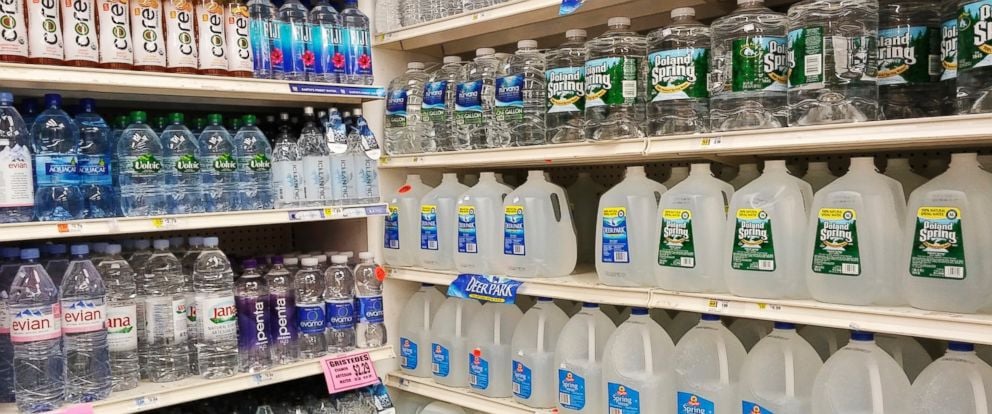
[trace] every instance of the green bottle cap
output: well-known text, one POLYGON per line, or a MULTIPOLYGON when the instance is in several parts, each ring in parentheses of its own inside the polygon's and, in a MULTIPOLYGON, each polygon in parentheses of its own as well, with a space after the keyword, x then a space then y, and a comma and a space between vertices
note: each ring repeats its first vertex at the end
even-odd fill
POLYGON ((181 113, 176 112, 174 113, 169 114, 169 120, 171 124, 182 124, 184 121, 184 115, 181 113))
POLYGON ((207 116, 207 120, 209 124, 216 125, 222 125, 223 118, 222 115, 218 114, 208 114, 207 116))
POLYGON ((130 122, 133 123, 145 123, 147 119, 147 115, 146 112, 142 111, 132 111, 130 114, 130 122))
POLYGON ((251 114, 247 114, 242 117, 242 121, 245 126, 253 126, 256 124, 257 120, 256 116, 251 114))

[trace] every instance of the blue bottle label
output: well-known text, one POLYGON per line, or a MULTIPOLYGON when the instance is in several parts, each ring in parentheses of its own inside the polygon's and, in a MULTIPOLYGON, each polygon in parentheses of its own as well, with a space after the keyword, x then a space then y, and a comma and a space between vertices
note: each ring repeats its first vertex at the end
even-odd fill
POLYGON ((432 122, 445 122, 447 111, 446 105, 447 89, 448 82, 444 80, 426 83, 424 87, 423 103, 421 108, 422 116, 432 122))
POLYGON ((441 377, 448 377, 450 370, 450 354, 447 348, 433 342, 432 347, 432 371, 433 375, 441 377))
POLYGON ((639 398, 639 392, 632 388, 616 383, 610 382, 608 385, 608 405, 610 414, 638 414, 641 412, 639 398))
POLYGON ((372 324, 384 323, 384 302, 382 296, 375 296, 373 297, 364 297, 358 298, 359 308, 360 322, 372 324))
POLYGON ((421 249, 426 250, 439 250, 438 241, 437 214, 437 205, 421 205, 421 249))
POLYGON ((447 293, 449 297, 455 297, 467 299, 472 299, 498 303, 511 304, 515 303, 517 291, 522 283, 521 281, 499 276, 490 275, 468 274, 460 274, 450 283, 447 293))
POLYGON ((742 414, 774 414, 773 412, 759 405, 752 402, 746 401, 742 401, 742 414))
POLYGON ((267 21, 263 19, 254 18, 249 21, 249 38, 254 69, 256 73, 270 74, 272 70, 271 58, 272 48, 271 50, 272 40, 271 31, 272 25, 267 21))
POLYGON ((524 210, 523 206, 506 206, 504 210, 504 255, 517 255, 521 256, 526 255, 524 220, 524 210))
POLYGON ((240 352, 247 352, 261 346, 266 348, 269 343, 269 338, 268 334, 271 325, 266 297, 235 296, 238 318, 238 343, 240 352))
POLYGON ((295 299, 293 291, 287 291, 279 293, 270 293, 269 298, 270 325, 270 335, 275 342, 286 343, 295 340, 297 327, 295 311, 295 299))
POLYGON ((83 184, 106 186, 112 185, 111 164, 110 156, 105 155, 82 155, 78 157, 77 169, 83 184))
POLYGON ((362 75, 372 75, 372 61, 370 49, 370 35, 368 29, 354 28, 347 29, 348 60, 347 71, 348 74, 362 75))
POLYGON ((312 72, 314 63, 314 53, 306 48, 310 42, 310 29, 309 25, 301 24, 292 24, 285 22, 279 22, 278 27, 280 34, 280 39, 281 53, 273 54, 272 60, 274 65, 281 62, 283 72, 288 73, 297 73, 312 72))
POLYGON ((488 361, 480 356, 474 355, 471 352, 468 356, 469 360, 469 382, 471 387, 484 390, 488 388, 489 382, 489 365, 488 361))
POLYGON ((38 187, 58 184, 75 185, 79 185, 79 176, 77 170, 77 161, 75 156, 71 155, 37 155, 35 159, 35 174, 38 187))
POLYGON ((456 95, 455 118, 456 123, 460 125, 477 125, 483 123, 483 116, 482 99, 481 95, 483 87, 483 80, 460 83, 456 86, 456 95))
POLYGON ((296 318, 298 322, 298 328, 300 333, 305 334, 320 334, 324 332, 325 328, 325 314, 324 307, 320 305, 296 305, 296 318))
POLYGON ((525 399, 529 399, 532 392, 532 373, 530 368, 518 361, 513 361, 512 365, 512 391, 515 396, 525 399))
POLYGON ((602 214, 602 234, 601 259, 603 263, 629 263, 629 249, 627 223, 627 209, 624 207, 608 207, 603 209, 602 214))
POLYGON ((355 305, 353 301, 342 301, 338 302, 326 301, 325 304, 326 326, 333 330, 349 329, 353 328, 355 324, 355 305))
POLYGON ((559 369, 558 372, 558 400, 560 405, 565 408, 573 410, 582 410, 585 406, 586 400, 585 385, 585 381, 583 377, 569 370, 559 369))
POLYGON ((313 72, 318 75, 328 73, 330 68, 330 60, 333 50, 327 38, 328 34, 328 27, 318 24, 310 24, 309 27, 311 38, 311 48, 314 57, 313 72))
POLYGON ((476 214, 476 208, 470 205, 458 205, 458 252, 474 254, 478 252, 477 239, 476 214))
POLYGON ((384 243, 384 248, 393 249, 399 249, 400 245, 399 238, 399 208, 394 205, 388 205, 388 215, 385 216, 384 243))
POLYGON ((407 126, 407 90, 403 89, 391 90, 386 99, 386 112, 387 126, 391 128, 401 128, 407 126))
POLYGON ((497 121, 505 122, 522 121, 524 104, 523 100, 524 74, 517 74, 508 76, 502 77, 496 79, 495 106, 493 110, 494 116, 497 121))
POLYGON ((402 360, 401 365, 403 368, 413 370, 417 368, 418 364, 418 344, 408 338, 402 337, 400 338, 401 350, 401 356, 402 360))
POLYGON ((697 394, 683 392, 679 391, 677 394, 677 414, 715 414, 715 406, 713 402, 702 397, 697 394))

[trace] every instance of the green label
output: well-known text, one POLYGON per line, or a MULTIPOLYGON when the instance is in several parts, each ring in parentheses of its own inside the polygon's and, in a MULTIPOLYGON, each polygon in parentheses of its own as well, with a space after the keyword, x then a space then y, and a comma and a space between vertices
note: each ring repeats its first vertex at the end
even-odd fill
POLYGON ((951 207, 930 207, 924 206, 917 210, 915 231, 913 235, 914 239, 910 260, 910 275, 918 277, 961 280, 966 278, 966 270, 960 209, 951 207))
POLYGON ((753 271, 773 271, 777 268, 772 234, 772 223, 768 213, 761 209, 747 208, 737 209, 735 216, 736 222, 732 249, 731 264, 733 269, 753 271))
POLYGON ((179 173, 188 174, 200 173, 200 163, 198 159, 192 154, 185 154, 178 158, 175 163, 175 168, 179 173))
POLYGON ((992 58, 988 57, 992 54, 992 0, 981 0, 962 6, 958 14, 958 69, 964 71, 977 67, 982 67, 992 65, 992 58))
POLYGON ((857 276, 861 274, 859 246, 856 223, 856 213, 854 209, 832 208, 821 208, 818 213, 817 220, 817 229, 815 234, 812 261, 812 270, 816 273, 850 276, 857 276))
POLYGON ((758 91, 763 90, 779 92, 786 91, 787 87, 786 83, 788 66, 786 50, 786 41, 784 37, 772 36, 753 36, 735 39, 732 43, 732 90, 736 92, 743 91, 758 91))
POLYGON ((566 67, 560 68, 546 70, 547 106, 548 114, 555 113, 580 112, 585 109, 584 67, 566 67))
POLYGON ((878 85, 892 85, 912 83, 924 83, 937 80, 941 70, 939 54, 939 35, 936 30, 925 26, 901 26, 893 28, 879 29, 878 47, 878 85))
POLYGON ((705 48, 681 48, 655 52, 648 55, 648 59, 650 66, 650 77, 648 87, 649 98, 652 102, 694 98, 708 98, 706 77, 708 73, 709 49, 705 48))
POLYGON ((662 221, 658 257, 658 264, 665 267, 695 268, 695 263, 694 243, 692 235, 692 214, 690 210, 676 209, 663 209, 662 214, 662 221))
POLYGON ((254 172, 266 172, 270 171, 271 167, 271 162, 267 156, 263 153, 253 155, 247 162, 248 169, 254 172))
POLYGON ((586 63, 585 70, 586 108, 608 105, 631 105, 636 103, 638 91, 641 58, 633 57, 610 57, 590 60, 586 63))
POLYGON ((159 173, 162 166, 160 161, 152 154, 145 153, 139 156, 131 163, 132 168, 135 173, 142 175, 150 175, 159 173))
POLYGON ((237 171, 237 162, 230 153, 224 153, 215 158, 212 165, 213 169, 218 172, 225 173, 229 173, 237 171))
POLYGON ((796 87, 811 84, 820 84, 824 81, 823 70, 824 46, 823 27, 808 27, 793 30, 788 33, 788 53, 789 69, 788 82, 790 87, 796 87))

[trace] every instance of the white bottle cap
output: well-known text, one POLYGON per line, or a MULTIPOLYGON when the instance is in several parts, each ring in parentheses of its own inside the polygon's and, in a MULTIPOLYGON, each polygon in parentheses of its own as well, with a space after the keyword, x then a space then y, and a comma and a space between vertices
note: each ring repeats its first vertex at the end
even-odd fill
POLYGON ((356 116, 362 116, 362 110, 361 108, 357 108, 353 110, 353 115, 356 116))
POLYGON ((300 261, 298 257, 288 257, 284 258, 284 264, 287 265, 291 265, 295 266, 299 264, 299 260, 300 261))
POLYGON ((364 260, 369 260, 373 259, 373 254, 370 252, 359 252, 359 256, 358 254, 359 259, 364 260))
POLYGON ((517 48, 520 49, 533 49, 537 48, 538 44, 536 40, 521 40, 517 42, 517 48))
POLYGON ((318 263, 322 263, 327 261, 327 256, 325 255, 322 254, 314 256, 318 262, 318 263))
POLYGON ((338 254, 338 251, 325 251, 324 254, 329 258, 334 255, 338 254))
POLYGON ((495 50, 492 48, 480 48, 476 50, 476 55, 477 57, 482 56, 489 56, 495 54, 495 50))
POLYGON ((313 115, 314 113, 314 108, 311 106, 308 106, 304 107, 304 114, 307 115, 313 115))
POLYGON ((316 266, 318 263, 317 259, 312 257, 309 257, 302 259, 302 265, 305 266, 316 266))
POLYGON ((583 38, 587 36, 587 34, 586 30, 580 29, 569 29, 571 30, 567 30, 565 34, 566 38, 580 37, 584 37, 583 38))
POLYGON ((203 241, 205 247, 216 247, 219 245, 219 241, 218 237, 205 237, 203 241))
POLYGON ((420 62, 409 62, 407 65, 407 69, 414 69, 421 70, 425 68, 424 63, 420 62))
POLYGON ((457 63, 461 63, 462 59, 458 56, 445 56, 443 59, 443 63, 446 64, 457 63))
POLYGON ((354 252, 350 251, 344 251, 346 252, 341 252, 340 254, 345 256, 346 258, 350 258, 354 256, 354 252))
POLYGON ((334 264, 343 264, 347 263, 347 257, 339 254, 340 255, 335 255, 331 257, 331 262, 334 264))
POLYGON ((674 20, 674 18, 689 16, 695 16, 695 12, 694 8, 690 7, 682 7, 678 8, 672 9, 671 16, 674 20))
POLYGON ((737 0, 737 4, 740 5, 746 3, 764 3, 764 1, 762 0, 737 0))
POLYGON ((164 250, 169 248, 169 241, 165 239, 158 239, 153 242, 153 245, 154 249, 159 250, 164 250))
POLYGON ((630 26, 631 22, 630 18, 626 17, 614 17, 608 19, 608 26, 612 27, 615 26, 630 26))

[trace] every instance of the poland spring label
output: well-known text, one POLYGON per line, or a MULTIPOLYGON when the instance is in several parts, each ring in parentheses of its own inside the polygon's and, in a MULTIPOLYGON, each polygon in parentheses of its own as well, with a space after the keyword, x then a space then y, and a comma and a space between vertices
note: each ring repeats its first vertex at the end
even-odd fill
POLYGON ((547 113, 557 113, 582 112, 585 107, 585 89, 584 85, 585 73, 583 67, 568 67, 546 70, 546 76, 547 100, 547 113))
POLYGON ((924 206, 917 209, 915 230, 912 235, 914 239, 910 259, 909 268, 911 276, 931 278, 963 280, 966 276, 966 268, 961 217, 961 210, 953 207, 932 207, 924 206))
POLYGON ((878 84, 884 85, 923 83, 929 82, 940 73, 939 56, 930 52, 937 50, 938 35, 935 30, 926 26, 901 26, 893 28, 879 29, 878 48, 878 84))
POLYGON ((958 56, 958 21, 955 17, 942 22, 941 29, 940 57, 942 69, 940 79, 941 81, 953 79, 957 78, 958 56))
POLYGON ((732 269, 752 271, 774 271, 776 267, 776 261, 774 245, 772 237, 772 224, 771 219, 767 212, 761 209, 753 208, 740 208, 735 215, 735 228, 731 258, 732 269))
POLYGON ((815 273, 850 276, 857 276, 861 274, 859 246, 856 223, 856 211, 852 209, 836 208, 821 208, 818 213, 811 268, 815 273))
POLYGON ((663 209, 662 214, 662 221, 658 255, 658 264, 667 267, 694 268, 695 264, 694 244, 692 236, 692 214, 690 210, 678 209, 663 209))
POLYGON ((639 80, 641 59, 634 57, 611 57, 590 60, 586 63, 585 70, 586 107, 589 108, 601 106, 632 105, 636 102, 639 80))
POLYGON ((696 98, 708 98, 706 77, 708 73, 709 49, 705 48, 681 48, 655 52, 648 55, 648 60, 650 69, 648 90, 650 102, 696 98))
POLYGON ((786 91, 787 71, 788 67, 786 51, 786 37, 772 36, 752 36, 734 39, 732 43, 732 91, 736 92, 745 91, 758 91, 762 90, 778 92, 786 91))
POLYGON ((799 87, 805 85, 823 86, 824 78, 823 68, 824 48, 823 28, 818 26, 793 29, 788 34, 788 52, 789 62, 788 81, 789 87, 799 87))
POLYGON ((965 70, 992 65, 992 26, 992 0, 980 0, 961 7, 958 14, 958 62, 960 70, 965 70))

